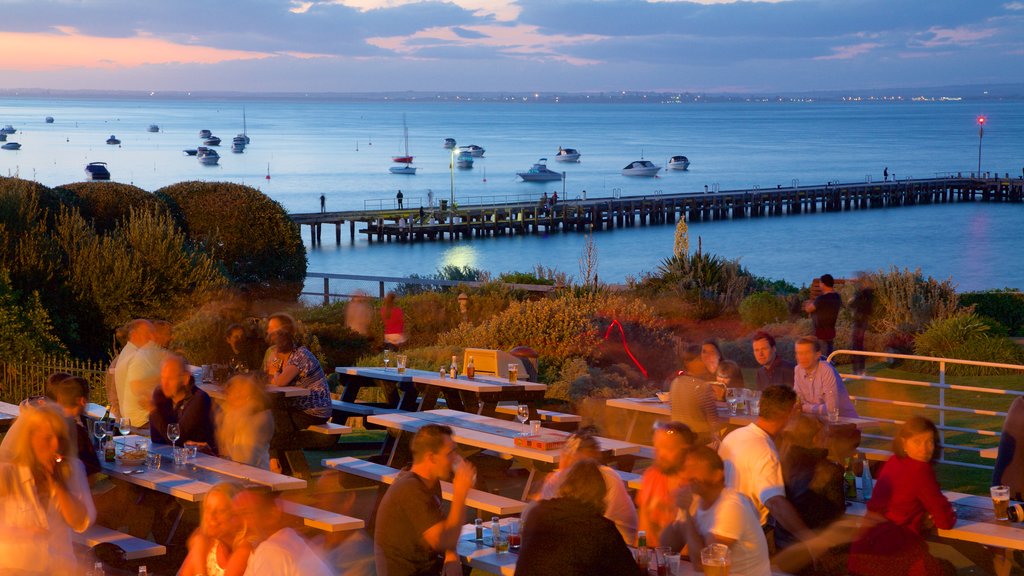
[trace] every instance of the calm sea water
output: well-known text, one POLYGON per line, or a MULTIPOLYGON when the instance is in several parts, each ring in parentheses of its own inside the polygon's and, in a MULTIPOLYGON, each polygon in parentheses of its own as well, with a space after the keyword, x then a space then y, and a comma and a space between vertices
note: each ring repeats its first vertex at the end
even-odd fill
MULTIPOLYGON (((1019 176, 1024 165, 1024 103, 1013 101, 921 103, 784 103, 620 104, 372 103, 290 100, 210 100, 0 99, 0 123, 14 125, 20 132, 7 138, 23 144, 21 152, 0 151, 0 171, 54 185, 83 179, 87 162, 106 161, 115 179, 151 190, 185 179, 226 180, 257 186, 293 212, 318 211, 318 197, 325 193, 329 210, 393 204, 395 191, 402 189, 408 206, 425 202, 428 188, 442 199, 452 193, 448 151, 440 145, 447 136, 488 149, 472 171, 455 171, 455 199, 526 197, 561 189, 561 183, 519 183, 515 175, 541 157, 551 158, 550 167, 567 172, 565 196, 574 197, 586 190, 589 197, 703 190, 704 185, 733 188, 879 179, 885 166, 900 179, 976 169, 978 149, 977 114, 988 118, 983 147, 982 169, 1019 176), (180 150, 199 146, 198 131, 207 127, 226 141, 242 130, 243 105, 252 142, 243 155, 222 146, 220 167, 204 167, 180 150), (692 168, 653 179, 623 178, 621 168, 642 155, 662 165, 675 153, 689 156, 692 168), (390 157, 402 151, 402 115, 408 119, 410 150, 420 171, 416 176, 389 175, 390 157), (579 165, 552 162, 558 146, 577 148, 584 154, 579 165), (112 133, 123 141, 120 147, 103 144, 112 133), (161 133, 147 133, 149 124, 159 124, 161 133)), ((1024 269, 1017 264, 1024 247, 1019 231, 1024 221, 1022 205, 949 205, 692 224, 691 237, 701 236, 705 249, 738 259, 756 273, 802 284, 826 271, 841 275, 890 266, 918 268, 939 278, 953 277, 962 290, 1024 285, 1024 269)), ((401 245, 348 244, 346 228, 341 247, 333 245, 333 229, 327 227, 323 247, 308 247, 311 271, 366 274, 429 273, 446 264, 470 265, 496 272, 530 269, 539 263, 576 274, 584 238, 574 234, 401 245)), ((596 234, 601 278, 614 282, 654 269, 672 250, 673 227, 657 226, 596 234)))

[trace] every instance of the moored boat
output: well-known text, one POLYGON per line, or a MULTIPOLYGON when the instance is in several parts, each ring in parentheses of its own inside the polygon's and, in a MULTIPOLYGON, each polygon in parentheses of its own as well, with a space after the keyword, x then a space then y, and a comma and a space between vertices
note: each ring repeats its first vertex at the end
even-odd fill
POLYGON ((148 132, 153 133, 158 133, 160 130, 159 126, 155 124, 151 124, 147 129, 148 132))
POLYGON ((211 136, 211 137, 204 139, 204 145, 209 146, 219 146, 221 142, 220 138, 215 136, 211 136))
POLYGON ((105 181, 110 180, 111 175, 104 162, 91 162, 85 167, 86 177, 87 180, 96 181, 105 181))
POLYGON ((20 150, 22 144, 15 142, 5 142, 0 148, 7 150, 20 150))
POLYGON ((393 174, 410 175, 416 175, 417 168, 407 164, 404 166, 395 166, 389 167, 389 172, 393 174))
POLYGON ((451 149, 455 148, 457 144, 455 139, 453 138, 445 138, 443 145, 444 149, 451 149))
POLYGON ((220 158, 217 152, 211 148, 203 147, 198 147, 196 156, 200 163, 204 165, 214 165, 218 164, 220 158))
POLYGON ((44 120, 45 123, 50 124, 54 123, 54 117, 50 116, 46 116, 44 120))
POLYGON ((212 136, 212 132, 208 129, 204 129, 199 131, 199 138, 202 139, 210 138, 212 136))
POLYGON ((473 157, 471 153, 467 151, 460 151, 456 158, 456 167, 464 169, 470 169, 473 167, 474 161, 473 157))
POLYGON ((528 171, 516 173, 523 181, 530 182, 542 182, 559 180, 563 180, 563 174, 549 169, 546 165, 547 159, 542 157, 538 162, 533 165, 528 171))
MULTIPOLYGON (((405 114, 403 114, 403 128, 404 150, 404 155, 392 157, 393 162, 405 164, 407 165, 413 162, 413 156, 409 154, 408 137, 408 131, 405 114)), ((415 168, 410 172, 396 172, 392 171, 392 173, 402 173, 404 174, 415 173, 415 168)))
POLYGON ((627 176, 654 177, 661 169, 661 167, 654 165, 650 160, 639 160, 631 163, 621 170, 622 175, 627 176))
POLYGON ((0 133, 9 134, 13 134, 17 131, 16 130, 11 124, 7 124, 2 128, 0 128, 0 133))
POLYGON ((556 161, 563 162, 578 162, 581 155, 576 149, 559 147, 558 152, 555 157, 556 161))
POLYGON ((121 140, 115 137, 117 136, 113 135, 112 135, 106 140, 106 144, 111 145, 119 145, 121 144, 121 140))
POLYGON ((485 149, 479 146, 474 144, 474 145, 465 146, 460 149, 461 152, 468 152, 471 156, 476 157, 484 157, 485 149))
POLYGON ((186 156, 196 156, 199 150, 195 149, 184 149, 183 152, 186 156))
POLYGON ((682 155, 678 155, 670 158, 666 167, 671 170, 687 170, 690 163, 687 157, 682 155))

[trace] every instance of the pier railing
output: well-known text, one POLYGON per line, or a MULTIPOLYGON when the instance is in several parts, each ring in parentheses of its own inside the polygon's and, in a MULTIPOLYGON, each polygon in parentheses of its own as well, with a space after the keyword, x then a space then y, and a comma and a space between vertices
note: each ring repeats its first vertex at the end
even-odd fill
MULTIPOLYGON (((1007 412, 973 407, 978 395, 1007 397, 1006 406, 1015 398, 1024 395, 1022 391, 962 384, 947 383, 947 367, 951 365, 973 366, 1024 372, 1024 366, 1020 365, 881 352, 868 352, 842 349, 834 351, 828 358, 830 362, 838 356, 859 356, 918 362, 935 365, 937 369, 937 380, 918 380, 840 373, 845 382, 882 383, 885 387, 875 387, 873 394, 884 392, 882 397, 851 394, 851 399, 857 402, 860 415, 895 427, 903 423, 903 419, 888 417, 874 417, 870 413, 882 411, 886 407, 899 408, 907 414, 936 414, 935 422, 938 429, 943 450, 938 462, 970 468, 992 469, 994 465, 967 461, 961 458, 949 458, 957 453, 978 455, 997 444, 1007 412), (973 442, 978 436, 996 439, 991 446, 979 446, 973 442), (979 425, 977 421, 987 416, 988 420, 985 426, 979 425), (933 394, 922 394, 920 389, 934 390, 933 394)), ((869 432, 862 434, 863 438, 876 440, 891 441, 893 436, 869 432)))
MULTIPOLYGON (((474 287, 484 286, 485 282, 477 281, 461 281, 425 278, 405 277, 394 277, 346 274, 308 272, 306 276, 308 280, 317 279, 322 280, 322 291, 304 291, 300 294, 305 297, 311 297, 328 305, 333 300, 340 300, 352 298, 353 293, 335 293, 331 291, 331 280, 348 281, 349 285, 356 283, 377 284, 377 296, 384 299, 387 285, 407 285, 437 287, 455 287, 459 286, 474 287)), ((544 294, 557 290, 557 286, 529 284, 500 283, 512 289, 544 294)))

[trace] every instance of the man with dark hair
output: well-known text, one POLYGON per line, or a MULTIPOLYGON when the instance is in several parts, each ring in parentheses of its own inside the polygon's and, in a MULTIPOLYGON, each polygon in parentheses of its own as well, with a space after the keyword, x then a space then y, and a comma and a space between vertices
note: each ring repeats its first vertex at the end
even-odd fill
POLYGON ((90 431, 84 420, 83 415, 89 399, 90 388, 88 382, 83 378, 69 375, 65 373, 55 373, 49 378, 47 384, 47 395, 61 406, 69 423, 69 430, 72 436, 71 441, 76 444, 79 458, 83 464, 89 477, 100 472, 100 465, 96 451, 92 443, 90 431))
POLYGON ((160 384, 153 393, 153 409, 149 420, 151 440, 155 443, 167 444, 172 442, 167 438, 167 424, 179 423, 180 432, 179 445, 194 443, 216 454, 216 446, 212 413, 212 401, 204 391, 195 386, 194 379, 182 357, 170 354, 162 363, 160 369, 160 384))
POLYGON ((172 339, 172 324, 165 320, 152 320, 153 330, 153 339, 157 345, 164 349, 169 349, 170 343, 172 339))
POLYGON ((806 336, 797 340, 795 348, 797 363, 794 373, 793 389, 797 394, 802 411, 820 417, 827 418, 837 410, 840 417, 857 417, 857 413, 840 376, 832 364, 821 359, 819 340, 812 336, 806 336))
POLYGON ((653 436, 654 458, 651 466, 644 472, 636 498, 638 513, 638 529, 646 532, 648 544, 653 547, 658 545, 658 539, 664 528, 674 520, 678 512, 673 493, 686 483, 682 475, 682 469, 687 452, 695 445, 696 436, 687 425, 680 422, 671 421, 657 424, 653 436))
POLYGON ((757 382, 757 389, 762 391, 769 386, 776 385, 792 387, 793 383, 793 373, 795 364, 778 356, 775 338, 770 334, 764 331, 758 331, 752 338, 753 355, 760 366, 756 374, 757 382))
POLYGON ((798 406, 796 393, 792 389, 781 386, 769 386, 762 394, 759 416, 755 422, 731 432, 724 439, 718 452, 725 464, 725 485, 750 499, 766 532, 771 532, 768 516, 802 541, 814 537, 786 496, 780 459, 775 440, 797 412, 798 406))
POLYGON ((834 278, 829 274, 823 274, 818 281, 822 293, 812 301, 806 303, 803 309, 810 314, 814 327, 815 336, 824 343, 824 353, 826 357, 831 354, 834 349, 834 341, 836 334, 835 328, 842 302, 840 295, 834 289, 834 278))
POLYGON ((418 429, 411 442, 413 461, 411 467, 402 471, 384 495, 377 512, 374 537, 375 564, 378 576, 435 576, 441 573, 461 575, 461 565, 455 550, 463 521, 466 498, 475 481, 476 472, 473 466, 459 457, 450 426, 428 424, 418 429), (447 517, 441 511, 440 480, 450 480, 453 485, 453 496, 447 517))
POLYGON ((710 544, 722 544, 730 548, 731 569, 737 573, 753 576, 768 576, 772 574, 767 543, 757 515, 748 499, 733 489, 725 486, 724 463, 715 451, 705 446, 694 447, 687 455, 684 470, 689 486, 677 492, 677 503, 680 510, 678 520, 668 527, 663 535, 662 544, 677 550, 687 545, 692 555, 710 544))
MULTIPOLYGON (((857 276, 857 290, 849 305, 852 313, 853 327, 851 337, 851 349, 863 352, 865 348, 865 338, 871 317, 874 311, 875 291, 871 277, 867 274, 862 272, 857 276)), ((865 373, 865 356, 855 355, 851 357, 853 373, 861 375, 865 373)))

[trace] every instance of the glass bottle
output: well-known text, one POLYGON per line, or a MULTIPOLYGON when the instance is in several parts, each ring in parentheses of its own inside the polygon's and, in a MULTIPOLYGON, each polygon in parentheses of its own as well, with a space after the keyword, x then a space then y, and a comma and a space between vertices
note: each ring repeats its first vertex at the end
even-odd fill
POLYGON ((844 481, 846 489, 846 498, 852 499, 856 499, 857 497, 856 479, 852 467, 851 460, 847 457, 845 464, 844 481))
POLYGON ((449 371, 449 375, 452 379, 456 379, 458 375, 458 367, 457 360, 455 355, 453 355, 451 361, 449 371))
POLYGON ((474 358, 471 355, 468 362, 466 366, 466 372, 467 378, 472 380, 474 378, 475 374, 474 358))

